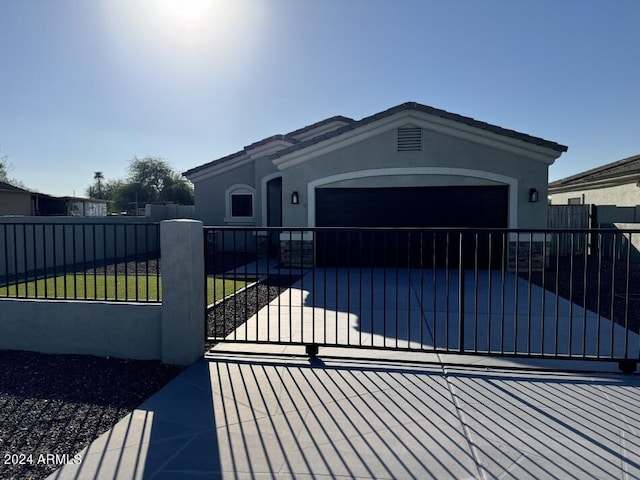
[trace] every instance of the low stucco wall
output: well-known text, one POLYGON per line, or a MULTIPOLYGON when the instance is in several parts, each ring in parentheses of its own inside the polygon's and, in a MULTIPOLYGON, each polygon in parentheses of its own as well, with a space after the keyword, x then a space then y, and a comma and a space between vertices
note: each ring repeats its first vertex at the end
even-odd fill
POLYGON ((2 299, 0 303, 0 333, 0 349, 25 350, 61 354, 86 354, 136 359, 154 359, 158 360, 162 359, 161 342, 161 304, 140 304, 130 303, 45 300, 2 299))
POLYGON ((171 364, 187 365, 197 360, 204 353, 204 327, 205 309, 204 286, 203 227, 201 222, 190 220, 170 220, 161 222, 163 304, 83 301, 20 299, 0 299, 0 349, 24 350, 63 354, 85 354, 135 359, 155 359, 171 364))

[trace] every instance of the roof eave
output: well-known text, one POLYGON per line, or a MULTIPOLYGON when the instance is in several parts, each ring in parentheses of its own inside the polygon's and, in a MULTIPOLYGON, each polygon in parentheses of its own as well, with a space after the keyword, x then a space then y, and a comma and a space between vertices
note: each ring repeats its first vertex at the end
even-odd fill
POLYGON ((252 157, 248 156, 243 152, 238 152, 243 154, 242 155, 238 155, 233 158, 226 157, 195 168, 182 173, 192 184, 239 167, 253 161, 252 157))
POLYGON ((273 162, 280 170, 285 169, 329 152, 337 148, 341 148, 411 122, 417 126, 441 133, 487 145, 497 148, 514 152, 544 163, 550 166, 568 148, 551 142, 547 145, 534 144, 518 138, 504 135, 497 132, 485 129, 479 127, 415 109, 399 109, 388 115, 375 115, 362 120, 363 124, 344 129, 340 134, 321 139, 313 139, 304 144, 292 147, 291 151, 272 155, 273 162))
POLYGON ((612 177, 602 178, 597 180, 578 182, 567 183, 560 185, 553 185, 557 182, 551 182, 548 186, 548 190, 549 194, 583 190, 591 190, 601 188, 613 187, 632 183, 636 183, 640 181, 640 172, 636 172, 631 174, 612 177))

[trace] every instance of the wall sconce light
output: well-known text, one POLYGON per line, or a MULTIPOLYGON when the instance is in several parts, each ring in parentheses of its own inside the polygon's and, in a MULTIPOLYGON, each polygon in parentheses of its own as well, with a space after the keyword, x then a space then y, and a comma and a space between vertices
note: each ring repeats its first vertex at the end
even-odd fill
POLYGON ((291 196, 291 203, 295 205, 299 204, 299 195, 297 191, 294 191, 291 196))
POLYGON ((531 203, 535 203, 539 202, 539 194, 536 188, 530 188, 529 193, 529 202, 531 203))

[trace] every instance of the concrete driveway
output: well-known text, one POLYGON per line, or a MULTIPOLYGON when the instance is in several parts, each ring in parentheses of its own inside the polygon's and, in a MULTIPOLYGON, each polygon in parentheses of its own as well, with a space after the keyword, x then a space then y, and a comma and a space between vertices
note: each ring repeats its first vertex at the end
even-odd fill
MULTIPOLYGON (((465 272, 464 285, 460 285, 458 271, 398 269, 365 269, 319 268, 309 272, 288 291, 252 318, 232 335, 234 339, 267 342, 317 343, 338 346, 362 346, 400 348, 440 352, 496 353, 583 357, 640 357, 640 337, 609 320, 509 273, 497 271, 465 272), (460 286, 464 288, 464 302, 460 302, 460 286)), ((275 351, 286 352, 286 348, 275 347, 275 351)), ((244 350, 239 346, 230 346, 234 350, 244 350)))
MULTIPOLYGON (((303 346, 220 344, 83 451, 81 464, 62 467, 50 479, 117 478, 128 479, 287 478, 465 479, 532 478, 547 479, 640 478, 640 376, 615 373, 615 363, 523 359, 386 350, 323 348, 318 359, 305 358, 303 346), (582 372, 541 371, 550 366, 559 369, 589 369, 582 372)), ((234 335, 261 338, 324 339, 334 335, 338 342, 385 343, 446 347, 446 330, 439 330, 447 314, 456 319, 456 279, 436 271, 436 281, 430 283, 408 271, 380 281, 385 272, 371 272, 372 277, 334 270, 323 273, 328 290, 314 290, 308 276, 255 316, 234 335), (356 286, 363 294, 363 305, 356 293, 356 286)), ((476 338, 492 339, 496 330, 520 349, 519 317, 524 315, 532 332, 550 328, 541 302, 528 304, 519 298, 541 298, 543 293, 512 277, 505 278, 504 296, 479 287, 500 280, 492 276, 481 283, 467 279, 465 298, 475 301, 477 283, 477 307, 464 300, 465 318, 473 326, 473 337, 467 337, 469 326, 465 325, 465 348, 481 344, 476 338), (512 329, 492 323, 503 317, 511 322, 512 329)), ((562 311, 565 319, 558 323, 558 342, 574 328, 594 328, 617 332, 615 325, 549 296, 544 306, 562 311)), ((459 337, 454 327, 449 327, 449 341, 459 337)))

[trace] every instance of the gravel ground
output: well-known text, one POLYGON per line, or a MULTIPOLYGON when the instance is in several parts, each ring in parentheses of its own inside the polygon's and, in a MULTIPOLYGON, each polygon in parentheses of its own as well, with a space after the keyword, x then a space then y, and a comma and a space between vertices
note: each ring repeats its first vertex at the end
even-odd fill
POLYGON ((60 466, 61 456, 73 456, 130 412, 182 371, 182 367, 166 365, 153 361, 136 361, 104 358, 82 355, 52 355, 19 351, 0 351, 0 479, 43 479, 60 466), (58 454, 58 459, 46 456, 58 454))
MULTIPOLYGON (((208 312, 207 323, 207 332, 209 337, 223 338, 253 315, 261 308, 277 297, 296 281, 298 277, 280 276, 273 276, 262 282, 248 288, 231 298, 220 302, 208 312)), ((208 349, 217 343, 212 340, 207 342, 208 349)))
MULTIPOLYGON (((584 257, 578 256, 572 262, 570 257, 551 258, 543 278, 542 272, 532 272, 531 279, 532 283, 536 284, 573 302, 607 318, 613 318, 615 322, 624 326, 627 321, 629 329, 634 332, 640 332, 640 264, 634 263, 629 263, 629 271, 627 276, 627 265, 625 261, 613 261, 604 259, 599 262, 597 257, 587 257, 586 263, 584 257), (627 282, 629 295, 627 297, 627 282)), ((528 273, 520 273, 520 277, 527 278, 528 273)))
MULTIPOLYGON (((165 365, 158 362, 111 359, 82 355, 55 355, 18 351, 0 351, 0 479, 43 479, 55 471, 63 460, 74 461, 74 456, 101 434, 109 429, 182 371, 183 367, 165 365)), ((228 299, 214 307, 208 314, 210 335, 225 336, 287 288, 296 279, 281 276, 253 286, 241 293, 235 301, 228 299)), ((215 343, 207 342, 207 349, 215 343)))
POLYGON ((134 261, 122 262, 117 264, 97 265, 94 271, 92 264, 86 268, 80 268, 79 271, 86 271, 87 274, 105 274, 103 273, 112 274, 116 273, 120 275, 124 274, 135 275, 133 274, 144 275, 154 275, 160 271, 160 260, 156 258, 149 258, 151 259, 140 261, 134 261))

